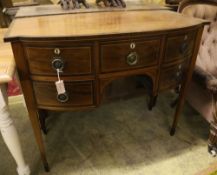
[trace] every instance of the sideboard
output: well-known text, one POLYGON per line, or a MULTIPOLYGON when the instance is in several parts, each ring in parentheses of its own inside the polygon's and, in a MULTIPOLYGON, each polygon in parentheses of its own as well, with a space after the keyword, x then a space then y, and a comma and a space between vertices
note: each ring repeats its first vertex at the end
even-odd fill
POLYGON ((43 126, 43 116, 39 110, 80 110, 88 108, 94 108, 100 106, 105 88, 115 80, 123 77, 138 76, 144 83, 149 81, 149 110, 155 105, 158 94, 162 91, 179 87, 179 96, 170 135, 175 133, 179 115, 183 106, 186 93, 193 71, 197 55, 204 26, 208 21, 192 18, 173 12, 165 10, 137 10, 133 11, 122 10, 114 11, 53 15, 40 16, 21 18, 16 18, 13 22, 4 38, 5 42, 11 42, 21 85, 32 125, 39 148, 44 166, 46 171, 50 171, 47 161, 41 131, 41 126, 43 126), (57 93, 55 82, 64 81, 65 90, 57 93))

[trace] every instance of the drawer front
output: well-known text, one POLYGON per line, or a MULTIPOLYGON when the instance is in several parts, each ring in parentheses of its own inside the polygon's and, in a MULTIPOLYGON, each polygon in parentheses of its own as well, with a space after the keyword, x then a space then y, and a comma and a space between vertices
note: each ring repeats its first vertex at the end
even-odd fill
POLYGON ((187 55, 188 56, 191 55, 193 51, 194 45, 195 34, 191 32, 192 33, 188 33, 176 36, 169 36, 167 39, 165 55, 164 62, 169 62, 175 60, 181 59, 185 59, 187 55))
POLYGON ((38 105, 47 106, 59 107, 70 106, 76 106, 74 107, 83 106, 89 106, 94 104, 94 100, 93 93, 94 95, 93 81, 75 82, 65 82, 65 87, 67 95, 67 100, 64 96, 62 99, 62 96, 58 96, 57 93, 56 87, 54 82, 47 82, 35 81, 34 83, 33 81, 33 86, 35 94, 36 101, 38 105))
POLYGON ((91 52, 91 45, 90 47, 86 46, 82 47, 73 47, 55 48, 51 47, 49 48, 45 47, 39 48, 41 47, 26 47, 26 54, 29 65, 29 69, 31 73, 31 74, 42 75, 56 75, 56 70, 54 69, 58 67, 59 65, 63 72, 62 74, 65 75, 77 75, 90 74, 92 73, 91 52))
POLYGON ((166 67, 162 68, 160 78, 160 90, 163 90, 175 87, 181 83, 184 77, 184 74, 187 68, 187 62, 183 62, 183 63, 178 64, 174 66, 168 67, 166 67))
POLYGON ((101 72, 105 73, 106 72, 112 72, 117 71, 126 70, 154 65, 158 63, 159 54, 160 48, 160 39, 154 39, 156 40, 141 41, 137 41, 133 42, 127 41, 109 43, 105 43, 101 45, 101 72))

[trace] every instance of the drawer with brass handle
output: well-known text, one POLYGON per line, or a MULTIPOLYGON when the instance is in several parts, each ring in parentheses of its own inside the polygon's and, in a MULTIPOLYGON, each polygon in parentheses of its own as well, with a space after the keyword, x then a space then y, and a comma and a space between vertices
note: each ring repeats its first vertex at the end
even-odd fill
POLYGON ((94 82, 92 81, 75 81, 65 82, 65 86, 66 92, 62 94, 58 94, 54 82, 34 81, 33 83, 33 87, 35 94, 36 101, 39 106, 45 106, 60 107, 69 106, 73 107, 86 106, 90 106, 94 104, 94 82))
POLYGON ((135 41, 129 41, 109 42, 101 43, 100 46, 100 65, 101 71, 102 73, 119 71, 124 70, 147 67, 148 66, 157 65, 159 59, 160 43, 160 39, 156 38, 158 39, 135 41))
POLYGON ((129 66, 133 66, 137 64, 139 60, 139 56, 138 56, 137 52, 132 52, 127 56, 126 61, 129 66))
POLYGON ((92 50, 91 46, 83 46, 79 47, 64 47, 60 48, 50 47, 45 48, 45 47, 25 47, 26 55, 28 61, 30 73, 34 75, 55 75, 56 73, 56 69, 60 69, 62 71, 62 75, 85 75, 92 74, 92 54, 91 50, 92 50))

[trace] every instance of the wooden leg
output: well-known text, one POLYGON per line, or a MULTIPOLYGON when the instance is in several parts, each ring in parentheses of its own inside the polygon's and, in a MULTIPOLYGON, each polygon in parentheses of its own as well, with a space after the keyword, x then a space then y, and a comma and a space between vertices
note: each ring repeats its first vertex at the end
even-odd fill
POLYGON ((159 96, 155 95, 157 96, 149 95, 148 105, 148 109, 151 111, 156 104, 157 98, 159 96))
MULTIPOLYGON (((24 95, 25 99, 27 108, 29 113, 29 117, 32 125, 36 140, 37 143, 40 151, 42 161, 43 161, 44 168, 46 172, 49 172, 49 167, 46 156, 45 149, 42 136, 40 125, 39 119, 38 110, 35 103, 32 99, 34 99, 34 97, 25 97, 24 95)), ((28 83, 24 82, 22 85, 22 89, 25 85, 25 88, 29 90, 29 89, 31 85, 28 83)))
POLYGON ((0 85, 0 128, 3 139, 8 148, 11 153, 17 164, 17 171, 19 175, 30 175, 30 170, 28 166, 25 162, 23 156, 20 143, 16 129, 13 124, 13 122, 9 114, 7 104, 7 97, 5 85, 0 85))
POLYGON ((153 88, 153 84, 150 78, 145 76, 138 76, 137 79, 138 87, 144 87, 148 96, 147 99, 147 105, 149 110, 153 110, 151 109, 156 105, 157 97, 158 97, 155 93, 154 95, 153 88))
POLYGON ((186 92, 186 88, 187 90, 186 84, 182 89, 180 94, 178 98, 174 103, 175 103, 175 106, 177 106, 176 109, 174 118, 172 126, 170 131, 170 135, 173 136, 175 133, 178 122, 178 119, 181 112, 182 107, 183 109, 185 99, 184 99, 186 92))
POLYGON ((14 42, 16 43, 12 43, 12 48, 14 53, 18 53, 14 55, 15 57, 17 70, 20 78, 20 84, 22 88, 23 93, 25 101, 26 106, 29 114, 29 118, 31 122, 37 144, 38 145, 41 157, 44 167, 45 171, 49 171, 49 168, 46 156, 45 149, 41 132, 39 119, 38 110, 35 97, 34 95, 34 91, 32 83, 29 76, 29 72, 26 66, 26 64, 29 64, 24 60, 23 59, 24 51, 21 44, 18 42, 14 42))
MULTIPOLYGON (((48 172, 50 171, 45 152, 45 150, 41 133, 40 127, 44 129, 45 123, 45 121, 43 126, 43 122, 44 121, 40 122, 40 116, 44 114, 42 109, 41 111, 37 109, 33 99, 31 95, 29 94, 27 101, 25 96, 26 95, 24 95, 26 107, 27 107, 29 113, 29 117, 32 124, 32 126, 36 139, 40 152, 42 161, 43 161, 44 168, 46 172, 48 172)), ((21 82, 20 84, 19 78, 17 72, 15 72, 15 78, 17 82, 17 83, 20 87, 20 89, 22 89, 21 82)), ((29 84, 28 82, 24 82, 27 83, 26 88, 28 92, 29 84)), ((43 132, 46 131, 45 129, 43 132)))
MULTIPOLYGON (((43 161, 44 168, 46 172, 49 172, 49 167, 46 157, 45 149, 44 145, 41 131, 40 126, 38 112, 38 110, 34 108, 30 108, 28 107, 29 117, 30 115, 30 120, 32 124, 33 129, 36 139, 40 152, 42 161, 43 161)), ((28 104, 26 105, 28 106, 28 104)))
POLYGON ((188 68, 186 68, 186 72, 184 74, 186 75, 184 80, 182 84, 181 83, 180 95, 179 93, 179 98, 176 109, 172 126, 170 131, 170 135, 172 136, 176 133, 175 132, 178 122, 179 117, 182 109, 184 105, 185 99, 189 85, 191 81, 192 76, 195 65, 195 64, 197 57, 198 51, 200 46, 200 42, 203 30, 203 28, 202 28, 198 30, 196 37, 196 45, 194 50, 193 53, 191 61, 189 64, 188 68))
POLYGON ((39 114, 39 118, 41 129, 45 135, 46 135, 48 131, 47 130, 46 124, 47 112, 46 110, 41 110, 41 108, 38 112, 39 114))
MULTIPOLYGON (((177 100, 177 102, 175 102, 177 107, 176 108, 176 109, 173 122, 170 132, 170 134, 172 137, 175 133, 178 122, 179 117, 182 109, 184 105, 185 99, 185 98, 189 84, 190 80, 191 80, 191 76, 189 77, 189 74, 188 77, 186 77, 190 79, 188 79, 184 82, 182 88, 181 86, 181 90, 179 96, 177 100)), ((191 75, 192 75, 192 73, 190 74, 191 75)))
MULTIPOLYGON (((32 100, 34 96, 26 98, 24 95, 25 100, 25 104, 29 113, 29 117, 32 124, 33 129, 37 143, 39 147, 40 152, 42 161, 43 161, 44 168, 46 172, 49 172, 49 166, 47 162, 43 140, 40 128, 40 110, 37 109, 36 106, 32 100)), ((16 71, 15 75, 17 82, 18 86, 19 85, 21 89, 22 87, 17 73, 16 71)), ((26 83, 23 83, 25 88, 27 89, 31 88, 28 82, 24 82, 26 83)))

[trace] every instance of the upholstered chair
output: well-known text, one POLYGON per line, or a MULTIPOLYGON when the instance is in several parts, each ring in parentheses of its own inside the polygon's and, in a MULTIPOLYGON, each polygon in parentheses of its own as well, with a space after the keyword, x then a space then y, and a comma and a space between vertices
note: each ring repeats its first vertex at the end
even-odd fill
POLYGON ((194 73, 192 78, 192 82, 190 86, 187 98, 188 102, 210 123, 210 133, 208 143, 208 149, 211 154, 215 156, 217 153, 217 0, 185 0, 180 3, 179 8, 179 12, 186 15, 211 21, 210 25, 205 27, 201 42, 201 44, 197 59, 194 73))

